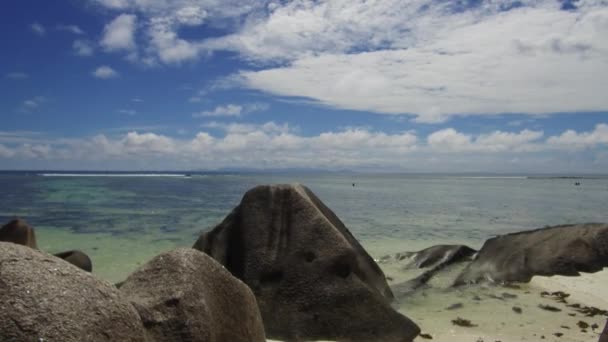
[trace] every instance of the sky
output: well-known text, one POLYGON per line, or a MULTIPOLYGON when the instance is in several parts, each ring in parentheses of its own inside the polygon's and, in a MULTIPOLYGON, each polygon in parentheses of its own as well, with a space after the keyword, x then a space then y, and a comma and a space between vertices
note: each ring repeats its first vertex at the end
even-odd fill
POLYGON ((310 169, 388 172, 604 173, 608 171, 608 0, 330 0, 57 0, 3 0, 0 5, 0 170, 157 170, 310 169))

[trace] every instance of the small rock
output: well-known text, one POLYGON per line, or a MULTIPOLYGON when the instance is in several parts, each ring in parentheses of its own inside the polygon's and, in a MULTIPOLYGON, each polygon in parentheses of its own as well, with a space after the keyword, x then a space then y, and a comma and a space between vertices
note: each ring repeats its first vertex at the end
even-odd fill
POLYGON ((583 321, 579 321, 577 324, 578 327, 582 329, 587 329, 589 326, 589 324, 583 321))
POLYGON ((515 313, 520 314, 522 313, 522 309, 519 307, 516 306, 512 307, 512 309, 515 313))
POLYGON ((433 337, 429 334, 425 333, 421 333, 419 336, 424 339, 433 339, 433 337))
POLYGON ((454 310, 463 308, 464 305, 461 303, 457 303, 453 304, 446 308, 446 310, 454 310))
POLYGON ((477 325, 472 323, 470 320, 467 320, 459 317, 451 321, 455 325, 463 327, 476 327, 477 325))
POLYGON ((557 312, 561 311, 561 309, 548 305, 539 304, 539 308, 540 308, 544 310, 553 312, 557 312))
POLYGON ((504 292, 506 293, 502 293, 502 298, 507 299, 513 299, 518 297, 517 295, 508 293, 504 292))
POLYGON ((563 333, 557 332, 552 335, 555 335, 556 337, 560 337, 563 336, 563 333))

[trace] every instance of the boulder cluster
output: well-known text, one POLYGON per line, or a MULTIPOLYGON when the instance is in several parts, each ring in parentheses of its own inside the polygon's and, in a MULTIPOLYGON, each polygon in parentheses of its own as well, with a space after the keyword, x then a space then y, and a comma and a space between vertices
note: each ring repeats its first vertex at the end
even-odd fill
POLYGON ((420 332, 419 326, 389 306, 393 296, 383 272, 332 211, 303 185, 258 186, 247 192, 238 206, 217 227, 201 235, 192 248, 181 248, 158 255, 115 286, 93 276, 90 259, 83 252, 71 251, 52 255, 38 250, 33 229, 21 220, 11 221, 0 230, 0 337, 5 341, 170 341, 231 342, 264 341, 268 338, 293 341, 316 340, 361 341, 412 341, 420 332))
MULTIPOLYGON (((421 333, 415 322, 390 307, 394 296, 384 273, 335 214, 307 187, 296 185, 258 186, 247 192, 238 206, 216 227, 202 234, 191 248, 181 248, 158 255, 135 271, 119 284, 113 285, 93 276, 91 258, 76 250, 51 255, 37 249, 34 230, 22 220, 13 220, 0 229, 0 340, 5 341, 159 341, 231 342, 264 341, 268 338, 292 341, 318 340, 399 342, 412 341, 421 333)), ((461 245, 438 245, 416 252, 406 252, 382 258, 381 262, 399 262, 406 268, 419 268, 425 271, 419 276, 393 288, 414 290, 424 285, 438 273, 460 264, 461 270, 453 285, 458 286, 485 281, 505 283, 529 281, 534 275, 577 275, 579 271, 594 272, 608 266, 608 224, 583 224, 553 227, 501 236, 488 240, 480 251, 461 245)))

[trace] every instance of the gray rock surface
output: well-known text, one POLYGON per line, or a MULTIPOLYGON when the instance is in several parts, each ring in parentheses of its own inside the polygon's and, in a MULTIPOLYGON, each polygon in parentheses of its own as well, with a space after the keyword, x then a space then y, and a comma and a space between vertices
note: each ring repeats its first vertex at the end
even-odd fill
POLYGON ((409 268, 432 268, 446 266, 458 262, 471 260, 470 259, 477 251, 465 245, 437 245, 415 252, 405 252, 397 253, 394 255, 382 257, 381 261, 393 261, 405 263, 404 267, 409 268))
POLYGON ((456 280, 456 285, 482 281, 501 282, 529 282, 534 275, 550 276, 555 275, 575 276, 582 272, 596 272, 608 266, 608 224, 590 224, 565 225, 520 232, 500 236, 487 240, 475 259, 460 275, 456 280))
POLYGON ((333 212, 307 188, 301 185, 276 185, 272 186, 259 186, 247 192, 238 206, 215 228, 201 235, 193 247, 212 256, 251 288, 256 296, 264 322, 266 333, 269 338, 293 341, 325 339, 356 341, 411 341, 420 331, 416 324, 390 307, 389 302, 393 296, 382 271, 333 212))
POLYGON ((265 342, 264 328, 254 295, 246 285, 234 277, 221 265, 209 256, 194 249, 177 249, 157 256, 129 276, 122 284, 120 289, 130 300, 139 313, 146 329, 150 341, 229 342, 265 342))
POLYGON ((0 335, 2 341, 52 341, 73 342, 90 341, 145 341, 145 335, 141 321, 136 311, 116 288, 101 280, 56 257, 31 248, 12 243, 0 242, 0 335))

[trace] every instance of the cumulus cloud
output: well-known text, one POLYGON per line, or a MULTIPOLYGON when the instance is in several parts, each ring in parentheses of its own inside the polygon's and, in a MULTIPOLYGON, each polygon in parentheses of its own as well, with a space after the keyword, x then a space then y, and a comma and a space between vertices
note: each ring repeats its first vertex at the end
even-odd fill
POLYGON ((135 42, 135 36, 137 16, 129 14, 122 14, 118 16, 105 26, 103 36, 100 43, 103 48, 107 51, 128 50, 132 50, 136 47, 135 42))
POLYGON ((92 75, 97 78, 102 79, 108 79, 115 78, 119 76, 119 73, 110 67, 108 66, 100 66, 92 72, 92 75))
POLYGON ((73 50, 76 55, 81 56, 89 56, 93 55, 94 51, 94 47, 92 43, 92 42, 89 41, 84 39, 78 39, 80 40, 75 40, 72 45, 73 50))
POLYGON ((452 128, 447 128, 434 132, 427 137, 428 146, 435 151, 444 152, 501 152, 510 151, 514 152, 535 151, 539 149, 538 140, 542 138, 544 134, 542 131, 523 130, 517 133, 509 132, 497 131, 487 134, 481 134, 474 137, 470 135, 459 132, 452 128))
POLYGON ((592 147, 603 144, 608 144, 608 125, 603 123, 595 126, 595 130, 588 132, 581 132, 579 133, 573 130, 568 130, 558 136, 550 137, 547 142, 550 145, 556 148, 578 150, 592 147))
POLYGON ((46 34, 46 30, 44 26, 36 22, 30 24, 30 30, 34 33, 40 36, 44 36, 46 34))
POLYGON ((203 125, 201 130, 191 138, 182 137, 178 138, 156 133, 132 131, 116 136, 101 135, 79 139, 52 139, 26 133, 21 134, 0 132, 0 160, 46 160, 54 164, 75 161, 84 168, 88 165, 101 162, 121 168, 132 166, 134 162, 160 166, 170 164, 177 169, 192 168, 206 168, 213 169, 225 167, 272 168, 311 167, 329 169, 367 169, 425 171, 441 169, 455 171, 487 170, 504 172, 522 170, 545 171, 552 166, 567 167, 574 171, 601 171, 605 157, 605 148, 608 144, 608 124, 601 124, 587 132, 567 132, 545 138, 542 131, 523 130, 516 132, 497 131, 481 134, 467 134, 451 128, 438 130, 424 137, 420 137, 414 132, 389 133, 362 128, 351 128, 324 132, 314 135, 300 135, 297 128, 271 121, 263 124, 231 123, 212 122, 203 125), (588 149, 594 162, 572 164, 572 144, 581 149, 588 149), (538 152, 543 152, 543 158, 538 158, 538 152))

